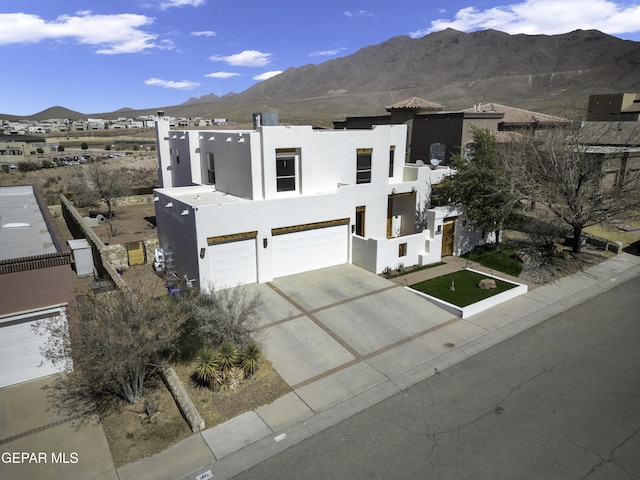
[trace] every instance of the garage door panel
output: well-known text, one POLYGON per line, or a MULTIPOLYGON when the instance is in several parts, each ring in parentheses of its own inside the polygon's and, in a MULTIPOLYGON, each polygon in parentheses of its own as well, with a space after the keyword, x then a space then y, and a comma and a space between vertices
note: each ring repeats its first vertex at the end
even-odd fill
POLYGON ((256 239, 251 239, 224 243, 216 244, 209 247, 210 274, 215 287, 228 286, 234 286, 238 284, 257 282, 256 239))
POLYGON ((46 344, 48 338, 40 335, 32 329, 33 321, 27 321, 9 326, 0 326, 0 388, 61 372, 61 368, 54 366, 43 358, 40 351, 46 344))
POLYGON ((273 236, 273 253, 274 277, 279 277, 330 266, 348 263, 348 225, 339 225, 337 226, 327 227, 273 236))

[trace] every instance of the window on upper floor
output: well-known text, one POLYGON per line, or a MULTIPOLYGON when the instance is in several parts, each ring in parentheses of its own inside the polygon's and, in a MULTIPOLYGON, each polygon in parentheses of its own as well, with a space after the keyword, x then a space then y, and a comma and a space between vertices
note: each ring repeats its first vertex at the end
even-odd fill
POLYGON ((215 173, 214 154, 210 152, 207 152, 208 180, 209 184, 216 184, 215 173))
POLYGON ((356 176, 356 184, 371 183, 372 157, 372 149, 357 149, 356 176))
POLYGON ((279 149, 276 149, 276 188, 277 192, 297 191, 298 178, 297 178, 298 149, 292 148, 283 148, 279 149))

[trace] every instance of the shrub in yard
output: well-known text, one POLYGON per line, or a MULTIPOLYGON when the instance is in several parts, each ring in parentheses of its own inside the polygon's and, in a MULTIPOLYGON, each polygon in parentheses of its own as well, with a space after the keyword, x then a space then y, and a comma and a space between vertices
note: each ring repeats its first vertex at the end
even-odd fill
POLYGON ((218 367, 220 367, 217 354, 211 347, 205 346, 200 349, 197 353, 196 360, 196 367, 192 374, 192 378, 196 385, 214 389, 222 383, 222 377, 218 367))
POLYGON ((228 342, 223 342, 220 346, 218 350, 218 358, 220 369, 222 370, 223 374, 235 366, 238 360, 238 351, 236 347, 232 343, 228 342))
POLYGON ((247 345, 240 353, 240 367, 244 370, 246 377, 254 373, 258 369, 260 360, 262 359, 262 353, 260 345, 254 342, 247 345))
POLYGON ((205 344, 217 349, 223 342, 228 342, 241 348, 254 341, 253 335, 257 316, 261 303, 261 296, 244 286, 237 287, 220 290, 211 289, 211 293, 203 293, 196 289, 184 289, 184 293, 178 298, 177 308, 184 313, 189 319, 183 328, 182 337, 180 341, 180 347, 183 359, 191 359, 193 352, 205 344))

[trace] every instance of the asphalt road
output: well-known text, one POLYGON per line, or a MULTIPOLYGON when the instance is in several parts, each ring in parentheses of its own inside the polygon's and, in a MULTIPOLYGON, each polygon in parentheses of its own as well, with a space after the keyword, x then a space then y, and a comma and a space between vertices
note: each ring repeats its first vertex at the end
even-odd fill
POLYGON ((475 479, 562 479, 619 480, 640 478, 640 281, 638 277, 426 380, 234 477, 238 479, 475 479))

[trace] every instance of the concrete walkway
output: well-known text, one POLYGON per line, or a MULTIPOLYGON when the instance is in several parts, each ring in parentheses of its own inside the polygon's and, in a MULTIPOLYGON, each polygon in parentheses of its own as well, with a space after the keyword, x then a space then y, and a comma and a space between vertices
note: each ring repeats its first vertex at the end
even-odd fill
MULTIPOLYGON (((477 353, 640 274, 640 257, 623 253, 583 272, 531 290, 526 294, 464 320, 457 318, 402 288, 406 279, 408 284, 465 267, 465 260, 451 258, 445 265, 389 280, 350 265, 343 265, 278 279, 268 284, 251 286, 263 293, 265 307, 259 323, 266 354, 283 379, 292 387, 292 392, 273 402, 195 435, 159 454, 115 469, 96 469, 93 476, 65 478, 134 479, 226 479, 343 420, 477 353)), ((13 441, 3 445, 3 451, 15 451, 13 441)))

